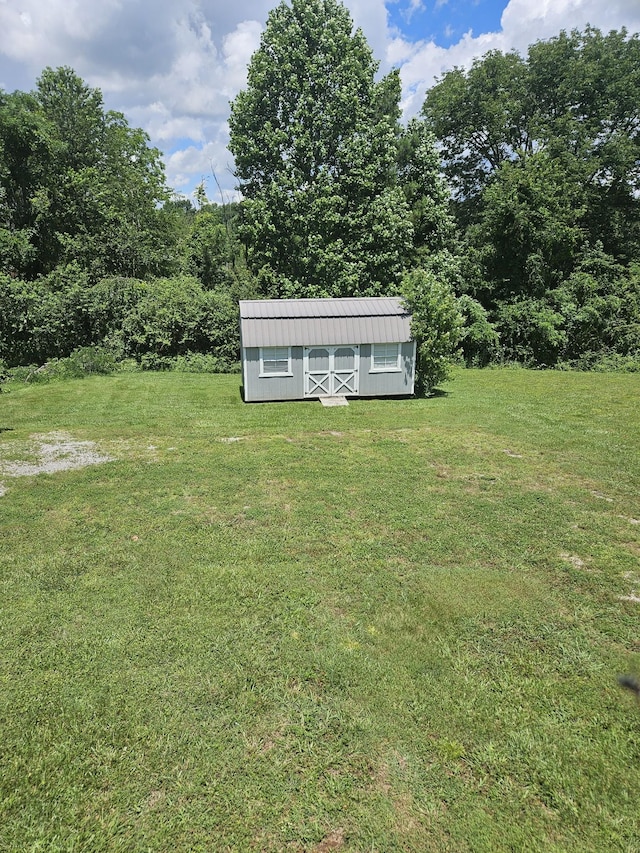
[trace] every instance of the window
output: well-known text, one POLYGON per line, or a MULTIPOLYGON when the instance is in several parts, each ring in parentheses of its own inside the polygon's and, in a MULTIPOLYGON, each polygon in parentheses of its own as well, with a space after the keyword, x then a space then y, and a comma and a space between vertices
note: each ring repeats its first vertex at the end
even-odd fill
POLYGON ((265 347, 260 349, 260 376, 283 376, 292 375, 290 347, 265 347))
POLYGON ((372 349, 372 355, 371 372, 392 372, 401 370, 400 359, 400 343, 385 343, 383 344, 373 344, 372 349))

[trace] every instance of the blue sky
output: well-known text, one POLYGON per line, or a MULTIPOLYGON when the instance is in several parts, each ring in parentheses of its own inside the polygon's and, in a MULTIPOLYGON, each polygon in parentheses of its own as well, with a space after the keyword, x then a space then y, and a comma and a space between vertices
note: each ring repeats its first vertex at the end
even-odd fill
POLYGON ((439 45, 446 48, 459 41, 462 36, 471 29, 475 35, 499 30, 501 15, 507 3, 502 0, 429 0, 426 2, 409 3, 395 2, 386 2, 390 26, 397 28, 410 42, 425 39, 432 39, 439 45))
MULTIPOLYGON (((41 0, 0 0, 0 88, 8 91, 32 89, 45 66, 70 65, 89 85, 100 88, 107 108, 122 111, 132 126, 142 127, 164 155, 168 183, 177 193, 190 197, 196 184, 205 179, 210 199, 219 200, 214 173, 227 199, 235 196, 234 162, 227 148, 229 103, 246 84, 246 67, 257 46, 268 14, 278 0, 41 0)), ((640 0, 342 0, 364 32, 383 73, 398 66, 403 86, 402 106, 405 119, 418 113, 434 79, 453 66, 466 67, 489 50, 518 50, 524 54, 530 42, 555 36, 561 29, 583 28, 589 23, 605 31, 626 27, 631 33, 640 32, 640 0)))

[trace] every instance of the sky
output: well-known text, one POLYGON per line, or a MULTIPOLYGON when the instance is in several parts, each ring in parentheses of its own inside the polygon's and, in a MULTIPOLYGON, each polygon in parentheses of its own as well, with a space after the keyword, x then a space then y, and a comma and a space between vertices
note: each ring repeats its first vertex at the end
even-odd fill
MULTIPOLYGON (((179 195, 191 198, 195 185, 204 180, 209 199, 217 201, 237 198, 233 159, 227 148, 229 103, 246 84, 246 66, 257 47, 270 9, 277 5, 277 0, 0 0, 0 89, 31 91, 44 67, 71 66, 86 83, 101 90, 106 108, 123 112, 131 126, 144 128, 153 144, 163 152, 168 185, 179 195)), ((631 33, 640 32, 640 0, 342 0, 366 36, 383 73, 399 67, 403 86, 402 105, 405 119, 417 114, 434 79, 453 67, 469 67, 474 59, 493 49, 525 51, 530 42, 555 36, 560 30, 583 29, 588 23, 606 32, 624 27, 631 33)))

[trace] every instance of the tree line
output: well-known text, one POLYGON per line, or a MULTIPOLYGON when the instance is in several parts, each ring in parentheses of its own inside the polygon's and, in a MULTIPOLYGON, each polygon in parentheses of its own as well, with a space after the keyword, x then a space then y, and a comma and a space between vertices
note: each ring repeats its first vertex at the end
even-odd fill
POLYGON ((160 152, 119 113, 105 110, 100 91, 87 86, 70 68, 44 69, 33 92, 0 93, 0 357, 11 367, 68 356, 79 347, 98 347, 150 367, 170 366, 173 359, 206 352, 212 369, 230 369, 238 359, 237 304, 239 298, 402 295, 412 309, 424 384, 431 387, 445 376, 450 358, 459 352, 468 364, 515 361, 532 366, 639 366, 640 354, 640 39, 623 31, 604 34, 590 27, 533 44, 526 54, 489 52, 470 67, 445 73, 428 92, 420 117, 401 125, 399 72, 380 77, 371 49, 339 0, 290 0, 271 11, 260 44, 249 65, 247 85, 231 105, 230 140, 242 202, 211 205, 201 184, 193 201, 176 198, 167 187, 160 152))

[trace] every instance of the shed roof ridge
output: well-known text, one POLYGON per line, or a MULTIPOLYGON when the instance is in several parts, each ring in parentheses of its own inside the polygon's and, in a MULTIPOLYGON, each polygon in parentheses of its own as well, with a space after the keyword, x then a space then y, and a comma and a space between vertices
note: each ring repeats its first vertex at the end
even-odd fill
POLYGON ((268 299, 240 300, 239 304, 241 316, 246 319, 282 319, 308 317, 336 318, 350 316, 407 316, 409 312, 400 297, 394 296, 384 297, 330 297, 287 299, 268 299))

